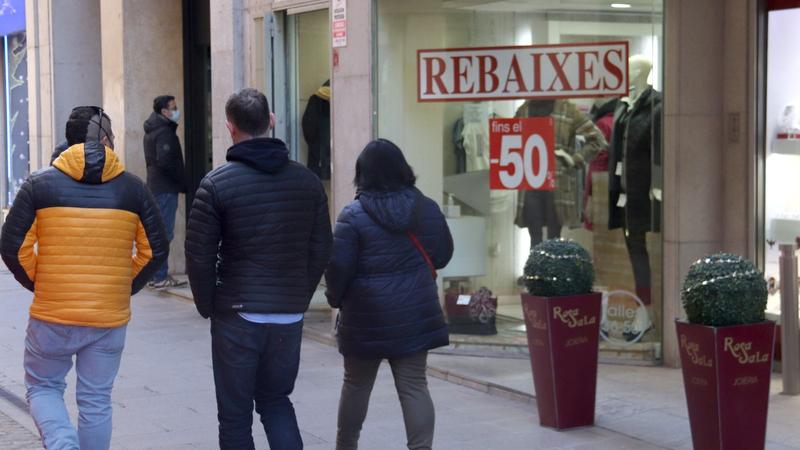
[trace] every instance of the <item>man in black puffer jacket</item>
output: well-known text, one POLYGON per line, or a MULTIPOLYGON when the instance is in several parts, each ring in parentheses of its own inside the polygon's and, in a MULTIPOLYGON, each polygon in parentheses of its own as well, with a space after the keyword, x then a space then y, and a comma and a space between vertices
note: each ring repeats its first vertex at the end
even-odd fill
POLYGON ((289 152, 283 141, 266 137, 274 122, 266 97, 255 89, 245 89, 230 97, 226 105, 227 127, 235 144, 227 151, 227 163, 211 172, 202 180, 193 203, 187 230, 186 255, 188 274, 197 309, 202 316, 211 319, 213 365, 217 397, 219 425, 219 444, 222 449, 254 449, 251 430, 253 402, 266 430, 271 449, 301 449, 302 444, 292 403, 289 399, 298 371, 303 317, 330 257, 332 239, 326 194, 320 180, 307 168, 289 160, 289 152))

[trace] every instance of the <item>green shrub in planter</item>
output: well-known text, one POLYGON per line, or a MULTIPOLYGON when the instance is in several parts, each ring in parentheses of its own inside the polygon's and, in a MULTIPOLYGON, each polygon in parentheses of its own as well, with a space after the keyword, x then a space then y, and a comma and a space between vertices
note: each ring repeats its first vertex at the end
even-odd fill
POLYGON ((768 297, 767 284, 762 273, 749 261, 737 255, 720 253, 699 260, 692 265, 686 278, 682 292, 682 301, 690 323, 717 326, 737 325, 763 322, 765 318, 765 311, 768 297))
POLYGON ((555 239, 542 242, 532 249, 524 269, 526 288, 531 295, 546 297, 566 296, 587 294, 591 292, 595 277, 595 273, 591 258, 587 250, 574 241, 562 239, 555 239))

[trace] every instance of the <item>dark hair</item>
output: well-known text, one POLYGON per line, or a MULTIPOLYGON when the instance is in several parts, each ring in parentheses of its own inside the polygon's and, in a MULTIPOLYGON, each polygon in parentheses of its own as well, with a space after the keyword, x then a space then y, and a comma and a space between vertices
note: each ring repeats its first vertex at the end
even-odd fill
POLYGON ((94 120, 94 125, 99 127, 97 134, 104 133, 99 136, 88 136, 91 138, 101 137, 104 135, 110 137, 110 117, 100 107, 94 106, 81 106, 73 109, 66 124, 65 134, 68 146, 87 142, 87 131, 94 120), (97 116, 101 116, 100 122, 107 122, 107 126, 105 123, 98 123, 97 116))
POLYGON ((414 186, 416 181, 416 177, 411 167, 407 162, 400 148, 392 142, 386 139, 378 139, 371 142, 366 146, 357 159, 354 183, 359 192, 368 191, 392 191, 414 186))
POLYGON ((233 94, 228 100, 225 107, 226 118, 241 131, 252 136, 259 136, 264 134, 269 130, 270 124, 270 110, 268 101, 264 94, 255 89, 250 88, 246 88, 237 93, 233 94))
POLYGON ((157 113, 161 113, 162 109, 167 109, 170 102, 175 100, 175 97, 170 95, 162 95, 155 98, 153 102, 153 110, 157 113))

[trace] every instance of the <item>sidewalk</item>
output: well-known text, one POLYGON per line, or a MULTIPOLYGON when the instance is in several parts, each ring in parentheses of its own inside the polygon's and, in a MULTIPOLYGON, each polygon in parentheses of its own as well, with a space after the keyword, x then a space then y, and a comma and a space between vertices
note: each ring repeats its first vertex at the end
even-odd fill
MULTIPOLYGON (((690 429, 681 370, 661 367, 600 364, 598 371, 596 426, 664 448, 683 450, 692 450, 690 429)), ((525 357, 496 357, 459 355, 452 348, 433 351, 429 358, 429 374, 486 393, 535 406, 535 395, 529 359, 525 357)), ((766 450, 800 449, 800 428, 796 425, 800 419, 800 396, 781 396, 782 382, 780 374, 773 374, 769 407, 766 450)), ((319 341, 333 343, 329 322, 308 324, 307 334, 313 333, 319 341)))
MULTIPOLYGON (((114 449, 216 449, 216 412, 211 364, 208 322, 199 317, 191 304, 169 295, 144 292, 133 299, 133 320, 129 327, 127 344, 114 392, 114 449)), ((489 395, 467 387, 431 378, 430 387, 437 410, 435 449, 439 450, 540 449, 645 450, 666 448, 599 427, 560 432, 539 427, 534 404, 489 395)), ((303 343, 300 373, 293 397, 306 449, 334 449, 337 407, 342 374, 341 358, 334 348, 306 338, 303 343)), ((0 272, 0 298, 4 312, 0 317, 0 413, 14 420, 0 421, 0 448, 15 448, 3 445, 2 437, 20 429, 17 423, 35 435, 35 427, 24 409, 24 392, 22 364, 23 344, 30 294, 19 288, 7 272, 0 272)), ((388 367, 382 367, 373 393, 369 414, 362 433, 361 448, 365 450, 400 450, 406 448, 402 417, 388 367)), ((67 404, 75 417, 74 371, 68 380, 67 404)), ((257 449, 267 448, 263 430, 255 418, 254 431, 257 449)))

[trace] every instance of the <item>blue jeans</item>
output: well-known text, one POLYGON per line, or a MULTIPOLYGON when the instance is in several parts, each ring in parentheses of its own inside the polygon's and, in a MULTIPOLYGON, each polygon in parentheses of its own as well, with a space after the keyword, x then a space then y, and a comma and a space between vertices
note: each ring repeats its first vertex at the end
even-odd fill
MULTIPOLYGON (((155 193, 154 196, 162 217, 166 229, 167 237, 169 242, 173 241, 178 201, 178 193, 155 193)), ((162 281, 167 278, 169 269, 167 259, 157 271, 153 277, 154 282, 162 281)))
POLYGON ((119 368, 126 335, 126 326, 115 328, 98 328, 62 325, 45 322, 31 318, 27 330, 24 359, 26 395, 31 414, 41 435, 45 447, 49 450, 107 450, 110 446, 112 426, 111 390, 119 368), (75 364, 77 373, 76 396, 79 412, 77 433, 71 422, 63 398, 66 385, 65 378, 73 363, 73 356, 76 356, 75 364))
POLYGON ((219 445, 222 450, 253 450, 252 428, 254 404, 266 432, 270 450, 301 450, 303 446, 294 409, 289 397, 293 390, 299 367, 303 321, 285 325, 251 323, 232 312, 213 316, 211 326, 213 367, 218 409, 219 431, 219 445))

